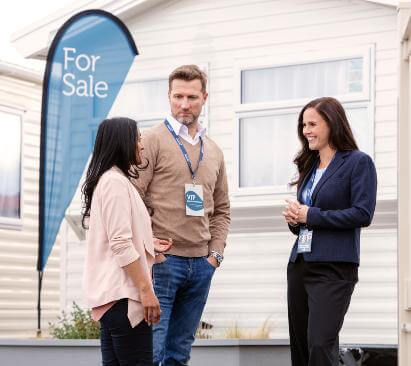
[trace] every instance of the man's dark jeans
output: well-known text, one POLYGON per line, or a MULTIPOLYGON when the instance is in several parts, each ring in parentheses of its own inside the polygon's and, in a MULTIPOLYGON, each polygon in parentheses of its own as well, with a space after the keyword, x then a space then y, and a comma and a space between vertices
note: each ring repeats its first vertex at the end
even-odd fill
POLYGON ((153 268, 155 293, 159 300, 162 312, 160 323, 153 326, 154 359, 154 365, 169 366, 180 366, 187 365, 190 357, 191 348, 195 335, 208 295, 211 282, 215 269, 208 261, 206 257, 191 258, 167 255, 167 259, 164 263, 155 264, 153 268))

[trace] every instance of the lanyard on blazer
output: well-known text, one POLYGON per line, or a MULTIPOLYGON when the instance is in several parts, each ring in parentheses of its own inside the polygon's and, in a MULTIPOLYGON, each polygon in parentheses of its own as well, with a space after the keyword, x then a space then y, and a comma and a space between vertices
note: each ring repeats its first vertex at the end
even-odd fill
POLYGON ((312 206, 312 197, 313 185, 315 180, 316 172, 317 174, 317 169, 315 169, 312 173, 310 179, 307 184, 305 190, 306 190, 306 194, 305 197, 301 197, 303 198, 304 205, 305 204, 310 207, 312 206))
POLYGON ((170 123, 165 118, 164 122, 166 126, 176 141, 181 150, 186 161, 189 169, 192 176, 193 184, 195 184, 195 176, 198 170, 200 164, 203 159, 204 155, 204 146, 202 137, 200 135, 200 143, 201 143, 199 160, 197 166, 196 170, 194 172, 192 165, 191 160, 186 150, 179 137, 175 132, 170 123))
MULTIPOLYGON (((302 197, 303 199, 304 204, 310 207, 312 206, 312 200, 313 186, 317 172, 319 164, 318 162, 317 168, 312 172, 312 173, 309 181, 306 186, 306 195, 302 197)), ((323 173, 324 175, 325 171, 335 158, 335 154, 336 156, 335 152, 330 162, 326 168, 325 168, 323 173)))

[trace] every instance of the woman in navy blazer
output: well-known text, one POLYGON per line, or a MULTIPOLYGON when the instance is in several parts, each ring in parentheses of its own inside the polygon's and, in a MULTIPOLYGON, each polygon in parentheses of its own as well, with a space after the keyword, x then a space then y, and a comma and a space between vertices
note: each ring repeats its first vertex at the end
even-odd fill
POLYGON ((287 270, 288 292, 288 311, 292 366, 307 366, 338 365, 339 334, 355 285, 358 280, 358 267, 360 260, 360 228, 371 225, 376 203, 377 178, 374 163, 368 155, 359 151, 342 105, 334 98, 324 97, 312 101, 305 106, 300 113, 298 121, 298 134, 302 147, 294 161, 297 166, 299 175, 293 185, 297 185, 297 201, 287 201, 287 206, 283 214, 290 229, 297 237, 291 253, 287 270))

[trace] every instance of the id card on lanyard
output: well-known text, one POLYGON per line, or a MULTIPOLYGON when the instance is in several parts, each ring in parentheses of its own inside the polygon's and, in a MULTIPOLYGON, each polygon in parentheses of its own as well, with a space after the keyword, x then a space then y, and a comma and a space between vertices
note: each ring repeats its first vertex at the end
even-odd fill
MULTIPOLYGON (((313 231, 308 229, 304 224, 300 229, 298 240, 297 253, 307 253, 311 252, 311 248, 313 231)), ((304 203, 308 206, 312 206, 312 192, 316 174, 316 170, 314 170, 306 187, 303 191, 303 195, 306 191, 306 195, 303 198, 304 203)))
POLYGON ((196 170, 194 172, 192 165, 191 160, 186 150, 179 137, 175 132, 170 123, 166 119, 164 122, 169 131, 176 141, 182 152, 187 164, 191 174, 192 178, 192 184, 185 184, 185 207, 187 216, 204 216, 204 206, 203 189, 202 185, 196 184, 195 181, 195 176, 197 172, 201 162, 204 156, 204 145, 203 140, 200 136, 200 143, 201 143, 199 160, 197 166, 196 170))

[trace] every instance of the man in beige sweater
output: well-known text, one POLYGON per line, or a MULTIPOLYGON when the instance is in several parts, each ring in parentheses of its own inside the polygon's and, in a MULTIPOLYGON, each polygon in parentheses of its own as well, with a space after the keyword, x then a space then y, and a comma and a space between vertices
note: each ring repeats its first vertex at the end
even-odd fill
POLYGON ((136 183, 143 200, 155 210, 152 219, 154 237, 161 239, 172 239, 173 245, 165 257, 153 266, 154 286, 162 311, 160 323, 153 327, 154 357, 154 365, 168 366, 187 365, 190 357, 191 347, 207 298, 214 271, 222 263, 225 244, 230 222, 230 210, 227 180, 222 150, 205 133, 205 128, 199 123, 198 118, 208 95, 206 91, 207 77, 196 65, 184 65, 173 71, 169 77, 169 98, 171 113, 164 122, 154 127, 143 136, 145 149, 144 154, 150 164, 141 173, 136 183))

